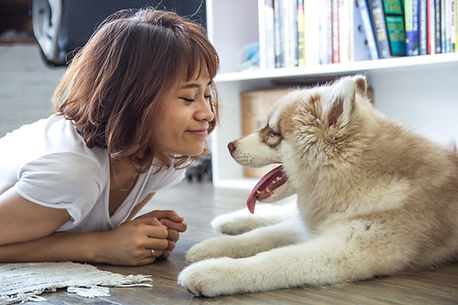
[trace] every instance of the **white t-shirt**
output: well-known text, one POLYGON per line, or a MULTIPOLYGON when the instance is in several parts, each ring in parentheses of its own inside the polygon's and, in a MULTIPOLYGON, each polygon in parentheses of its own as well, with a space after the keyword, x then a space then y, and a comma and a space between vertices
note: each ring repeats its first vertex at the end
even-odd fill
POLYGON ((130 214, 135 205, 139 204, 147 195, 160 189, 180 182, 184 176, 184 170, 177 170, 172 167, 163 169, 156 173, 158 166, 154 162, 150 169, 139 176, 132 190, 113 215, 109 215, 110 172, 108 155, 106 149, 96 148, 88 148, 72 123, 61 116, 54 115, 50 117, 22 127, 0 138, 0 194, 12 187, 20 195, 30 201, 43 206, 66 209, 71 217, 58 231, 85 232, 107 231, 122 224, 130 214))

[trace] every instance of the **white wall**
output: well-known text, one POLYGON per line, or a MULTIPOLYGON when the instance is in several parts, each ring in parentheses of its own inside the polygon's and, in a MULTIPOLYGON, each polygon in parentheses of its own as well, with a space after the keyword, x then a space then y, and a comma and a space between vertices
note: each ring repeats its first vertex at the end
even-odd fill
POLYGON ((369 81, 374 87, 374 98, 376 108, 389 117, 397 120, 407 127, 436 142, 449 144, 454 140, 458 145, 458 62, 420 67, 411 67, 405 70, 391 71, 379 71, 369 76, 369 81))

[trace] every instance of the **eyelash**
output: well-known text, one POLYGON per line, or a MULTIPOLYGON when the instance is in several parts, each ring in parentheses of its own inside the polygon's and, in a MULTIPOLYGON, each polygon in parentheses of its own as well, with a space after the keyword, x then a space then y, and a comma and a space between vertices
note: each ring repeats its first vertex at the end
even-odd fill
MULTIPOLYGON (((186 102, 191 103, 195 101, 195 99, 190 99, 182 97, 180 98, 186 102)), ((204 96, 204 97, 206 100, 211 98, 211 95, 206 95, 208 96, 204 96)))

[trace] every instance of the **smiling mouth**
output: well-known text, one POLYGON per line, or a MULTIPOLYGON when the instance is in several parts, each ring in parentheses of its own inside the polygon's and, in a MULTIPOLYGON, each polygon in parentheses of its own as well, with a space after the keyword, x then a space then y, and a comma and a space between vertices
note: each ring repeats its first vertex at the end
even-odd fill
POLYGON ((196 136, 202 137, 204 138, 208 136, 208 131, 205 129, 201 129, 203 130, 187 130, 186 132, 196 136))

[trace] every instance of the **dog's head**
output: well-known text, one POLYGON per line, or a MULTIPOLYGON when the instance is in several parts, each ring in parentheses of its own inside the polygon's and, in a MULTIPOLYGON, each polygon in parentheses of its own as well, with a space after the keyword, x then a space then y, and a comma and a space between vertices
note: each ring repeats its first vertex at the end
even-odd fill
POLYGON ((372 108, 369 102, 366 79, 362 76, 344 77, 330 85, 293 91, 276 102, 271 109, 267 125, 258 131, 247 136, 229 143, 228 148, 233 158, 242 165, 249 167, 259 167, 274 163, 282 164, 268 173, 258 182, 249 197, 247 203, 249 209, 253 214, 256 201, 272 202, 293 194, 301 187, 304 176, 312 179, 315 172, 327 166, 334 166, 346 158, 346 153, 351 152, 352 131, 357 123, 354 115, 357 104, 362 104, 362 108, 372 108))

